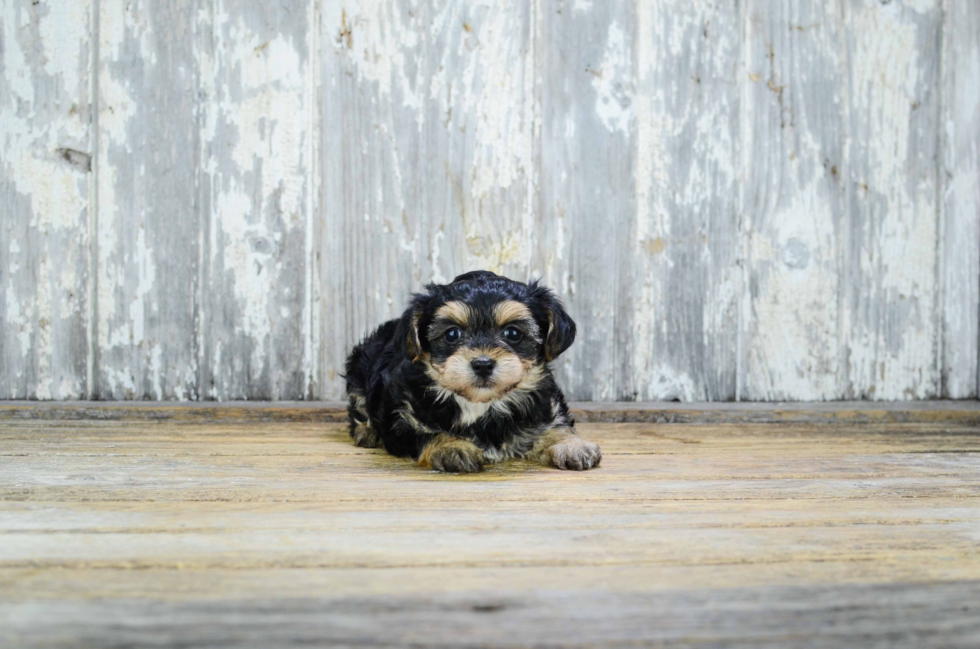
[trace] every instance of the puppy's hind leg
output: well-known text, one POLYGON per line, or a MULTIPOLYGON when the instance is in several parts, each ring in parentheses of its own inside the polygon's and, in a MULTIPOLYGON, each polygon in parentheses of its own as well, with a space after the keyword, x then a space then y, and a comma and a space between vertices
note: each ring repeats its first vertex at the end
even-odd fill
POLYGON ((380 437, 371 425, 366 408, 366 399, 363 394, 355 391, 349 394, 348 412, 350 421, 350 434, 355 445, 364 448, 377 448, 383 446, 380 437))
POLYGON ((527 454, 527 458, 545 465, 567 470, 587 470, 598 466, 602 457, 601 450, 597 444, 584 440, 577 435, 571 427, 563 426, 550 429, 541 435, 536 441, 531 451, 527 454))

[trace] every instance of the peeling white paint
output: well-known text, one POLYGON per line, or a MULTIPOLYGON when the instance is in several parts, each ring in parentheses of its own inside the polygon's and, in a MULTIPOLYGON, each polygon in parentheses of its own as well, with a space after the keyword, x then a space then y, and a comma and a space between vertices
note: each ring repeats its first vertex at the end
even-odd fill
POLYGON ((396 7, 385 0, 359 0, 349 11, 343 11, 344 24, 337 26, 343 34, 337 38, 335 47, 342 49, 349 45, 352 52, 349 59, 362 79, 375 83, 380 97, 391 98, 393 91, 404 107, 420 110, 422 104, 421 89, 415 85, 409 71, 406 54, 414 52, 422 46, 420 27, 415 22, 421 8, 413 6, 396 7), (409 14, 408 18, 396 15, 402 10, 409 14))
POLYGON ((589 72, 593 75, 592 85, 596 93, 595 114, 609 132, 618 132, 627 137, 631 136, 635 114, 635 85, 633 69, 632 54, 626 43, 626 32, 615 20, 609 24, 604 53, 599 68, 589 72))
MULTIPOLYGON (((3 19, 2 23, 4 48, 3 57, 0 61, 3 65, 3 78, 8 85, 11 93, 29 104, 34 104, 34 87, 31 76, 31 67, 28 62, 19 37, 30 26, 30 14, 26 6, 21 5, 10 2, 5 2, 2 8, 3 12, 3 19)), ((13 120, 9 118, 4 120, 4 124, 14 125, 13 120)))

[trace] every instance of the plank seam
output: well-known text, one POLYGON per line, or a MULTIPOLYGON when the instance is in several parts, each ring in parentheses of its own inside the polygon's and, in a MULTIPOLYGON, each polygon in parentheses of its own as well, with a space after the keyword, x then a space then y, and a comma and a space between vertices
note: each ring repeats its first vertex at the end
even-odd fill
MULTIPOLYGON (((738 175, 737 205, 736 210, 738 249, 737 263, 739 271, 736 317, 737 321, 736 344, 735 390, 734 401, 739 403, 742 399, 745 365, 744 355, 745 351, 746 303, 746 287, 748 283, 748 266, 746 262, 748 245, 748 236, 745 226, 745 190, 746 180, 743 173, 738 175)), ((738 3, 739 37, 739 56, 737 78, 738 105, 737 132, 734 138, 736 150, 735 159, 739 161, 742 171, 747 168, 745 156, 747 148, 745 142, 747 130, 745 122, 747 113, 745 104, 746 98, 744 79, 748 74, 747 64, 748 60, 747 16, 746 3, 738 3)))
MULTIPOLYGON (((848 18, 848 10, 846 2, 840 2, 841 35, 839 43, 840 50, 840 59, 843 63, 844 72, 841 90, 841 130, 840 135, 841 159, 840 163, 843 181, 843 195, 840 199, 840 226, 837 245, 838 269, 838 278, 846 277, 847 262, 850 257, 852 216, 851 203, 852 188, 850 138, 851 122, 849 49, 847 32, 848 18)), ((841 281, 838 287, 838 335, 839 379, 838 398, 845 399, 855 398, 850 369, 850 349, 851 331, 849 327, 848 306, 852 282, 841 281)))
MULTIPOLYGON (((524 84, 525 100, 530 106, 530 117, 528 145, 528 159, 531 167, 527 171, 525 207, 525 220, 528 230, 526 235, 528 241, 534 241, 535 223, 535 201, 540 159, 537 154, 540 148, 540 142, 538 134, 539 119, 537 97, 537 82, 536 75, 538 56, 538 38, 537 31, 539 2, 531 2, 528 8, 528 54, 525 66, 525 77, 524 84)), ((533 246, 527 245, 525 259, 525 282, 531 282, 532 278, 534 251, 533 246)))
MULTIPOLYGON (((207 123, 210 104, 214 99, 214 87, 210 80, 206 82, 202 68, 198 64, 198 98, 197 102, 198 132, 198 168, 197 172, 199 223, 198 285, 195 297, 197 314, 194 320, 196 330, 197 348, 194 355, 198 365, 197 372, 196 401, 207 400, 215 395, 208 390, 212 379, 210 340, 208 334, 208 302, 210 297, 211 279, 210 269, 212 250, 212 195, 213 179, 209 170, 211 154, 211 141, 202 135, 202 130, 207 123)), ((210 2, 206 2, 208 13, 204 26, 208 29, 200 29, 200 20, 195 21, 195 32, 199 34, 195 40, 195 46, 204 46, 209 51, 208 61, 214 61, 214 5, 210 2)), ((210 66, 206 71, 213 75, 214 69, 210 66)))
POLYGON ((946 31, 949 12, 948 0, 941 0, 940 5, 940 22, 937 39, 939 53, 936 78, 937 108, 936 149, 935 162, 937 175, 935 189, 937 234, 935 240, 935 266, 934 273, 937 286, 937 296, 933 312, 936 330, 934 345, 935 365, 937 374, 936 397, 946 397, 948 393, 948 379, 945 362, 946 332, 945 303, 947 288, 945 267, 946 227, 947 211, 944 198, 947 181, 945 170, 946 137, 943 125, 946 107, 945 95, 946 85, 946 75, 948 68, 946 41, 946 31))
POLYGON ((96 338, 98 334, 98 323, 99 219, 99 165, 100 155, 99 120, 100 104, 99 99, 100 37, 100 0, 92 0, 91 25, 92 44, 89 63, 90 105, 89 127, 91 131, 91 170, 88 183, 89 197, 87 224, 89 238, 87 292, 86 355, 86 399, 100 399, 100 394, 96 386, 95 375, 99 352, 96 338))
MULTIPOLYGON (((197 363, 195 394, 193 400, 199 401, 204 398, 203 389, 207 385, 206 376, 208 364, 206 356, 207 343, 205 339, 207 310, 205 296, 209 291, 209 269, 208 264, 210 257, 209 235, 210 231, 210 208, 205 215, 204 205, 210 206, 210 200, 204 201, 206 194, 210 189, 210 177, 202 172, 209 157, 209 143, 206 138, 201 137, 201 129, 207 119, 206 101, 213 98, 203 90, 203 75, 200 64, 197 68, 197 134, 198 140, 197 147, 198 163, 195 175, 197 195, 197 207, 199 211, 198 253, 197 286, 195 292, 194 317, 195 337, 195 349, 193 355, 197 363)), ((194 24, 194 46, 200 48, 203 35, 199 19, 194 24)), ((214 19, 210 16, 206 24, 212 25, 214 19)), ((212 5, 208 3, 208 9, 213 11, 212 5)))
POLYGON ((322 120, 320 94, 322 87, 319 83, 321 67, 320 0, 310 0, 308 20, 309 40, 309 53, 307 89, 309 106, 307 164, 308 187, 305 253, 307 266, 304 299, 307 311, 304 318, 304 364, 304 399, 314 399, 319 371, 320 319, 316 306, 320 288, 317 262, 319 247, 318 215, 320 203, 319 196, 319 157, 322 120))

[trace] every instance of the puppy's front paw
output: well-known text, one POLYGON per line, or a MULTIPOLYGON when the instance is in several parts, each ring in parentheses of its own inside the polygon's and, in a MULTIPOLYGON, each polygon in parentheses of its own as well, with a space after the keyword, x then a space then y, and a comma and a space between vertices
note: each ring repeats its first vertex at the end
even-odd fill
POLYGON ((451 473, 471 473, 481 471, 483 467, 481 462, 482 458, 471 452, 455 448, 443 448, 435 451, 432 455, 430 461, 432 468, 436 470, 451 473))
POLYGON ((446 435, 439 435, 425 447, 419 459, 419 465, 428 466, 435 470, 450 473, 470 473, 482 471, 484 459, 482 450, 471 441, 446 435))
POLYGON ((359 447, 366 448, 377 448, 381 447, 382 443, 380 438, 369 423, 355 423, 351 430, 351 434, 354 444, 359 447))
POLYGON ((597 444, 582 439, 573 433, 559 432, 553 432, 548 434, 542 439, 542 443, 534 454, 534 458, 541 463, 565 470, 587 470, 598 466, 602 457, 600 448, 597 444))

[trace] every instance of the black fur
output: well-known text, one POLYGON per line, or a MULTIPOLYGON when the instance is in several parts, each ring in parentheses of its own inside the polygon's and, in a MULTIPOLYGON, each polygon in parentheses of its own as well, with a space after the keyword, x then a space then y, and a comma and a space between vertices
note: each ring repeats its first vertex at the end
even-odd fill
POLYGON ((346 363, 347 390, 350 396, 349 414, 352 437, 359 425, 369 423, 389 454, 418 459, 426 445, 440 432, 474 441, 483 450, 499 449, 514 441, 515 436, 542 435, 558 419, 569 429, 573 426, 564 396, 555 381, 548 363, 569 347, 575 339, 575 324, 550 290, 536 282, 520 283, 483 270, 459 275, 448 285, 427 284, 424 292, 414 295, 402 318, 384 323, 353 349, 346 363), (514 300, 527 306, 537 326, 538 339, 527 338, 507 349, 541 368, 542 378, 534 389, 523 394, 518 407, 502 411, 492 408, 470 425, 458 426, 461 410, 455 399, 440 395, 435 383, 426 373, 426 359, 436 359, 446 355, 439 340, 429 340, 435 312, 448 301, 467 303, 479 322, 474 323, 472 337, 481 339, 484 345, 491 344, 494 324, 493 307, 503 300, 514 300), (401 414, 407 408, 425 428, 410 424, 401 414))

